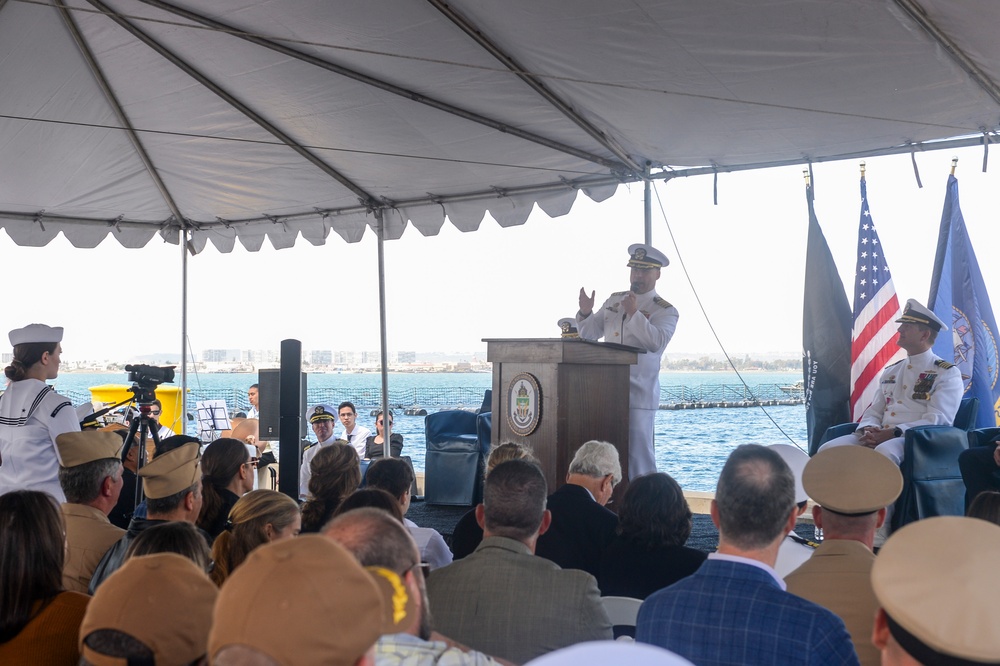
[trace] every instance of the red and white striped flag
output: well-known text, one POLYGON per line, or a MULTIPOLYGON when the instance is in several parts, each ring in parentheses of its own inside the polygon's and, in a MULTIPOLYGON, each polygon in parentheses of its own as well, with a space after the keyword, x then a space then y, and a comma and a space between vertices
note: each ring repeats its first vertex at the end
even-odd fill
POLYGON ((851 387, 850 407, 853 421, 859 420, 875 396, 882 371, 886 366, 905 357, 905 352, 897 346, 896 320, 900 315, 899 303, 885 256, 868 207, 866 181, 861 177, 861 203, 853 312, 851 387))

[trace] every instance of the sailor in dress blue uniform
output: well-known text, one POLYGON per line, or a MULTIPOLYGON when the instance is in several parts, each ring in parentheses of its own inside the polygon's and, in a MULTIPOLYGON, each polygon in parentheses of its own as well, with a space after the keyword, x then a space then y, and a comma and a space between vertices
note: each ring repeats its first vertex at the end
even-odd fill
POLYGON ((659 372, 662 353, 673 335, 678 319, 678 309, 657 295, 654 288, 662 267, 670 263, 663 253, 648 245, 635 244, 629 247, 630 290, 612 294, 599 310, 594 308, 594 292, 589 295, 581 288, 579 300, 580 308, 576 318, 580 338, 591 340, 599 339, 644 349, 646 353, 638 355, 638 363, 630 367, 629 420, 629 453, 628 470, 630 479, 656 471, 653 431, 654 421, 660 398, 659 372))
POLYGON ((836 446, 851 445, 865 445, 886 456, 899 466, 904 454, 904 434, 907 429, 920 425, 952 425, 965 388, 959 367, 933 354, 931 348, 939 332, 947 332, 948 328, 935 314, 913 299, 908 299, 903 315, 895 322, 900 323, 897 344, 907 352, 907 358, 889 366, 883 372, 880 383, 880 389, 860 420, 856 431, 852 434, 836 438, 823 445, 820 450, 836 446))
POLYGON ((31 489, 48 493, 61 503, 66 501, 58 480, 60 460, 54 438, 63 433, 81 430, 77 415, 69 399, 58 394, 45 381, 57 378, 60 361, 63 328, 33 324, 9 332, 9 339, 14 349, 13 360, 4 373, 11 381, 0 398, 0 494, 19 489, 31 489))

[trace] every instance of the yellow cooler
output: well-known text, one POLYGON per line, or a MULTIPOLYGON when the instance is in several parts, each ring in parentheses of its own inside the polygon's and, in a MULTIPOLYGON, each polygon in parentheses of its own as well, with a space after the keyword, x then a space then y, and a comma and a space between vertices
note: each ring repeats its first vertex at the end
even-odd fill
MULTIPOLYGON (((181 387, 160 385, 156 390, 155 394, 162 404, 162 411, 159 421, 161 425, 165 425, 178 434, 184 434, 185 430, 181 402, 181 387)), ((97 405, 104 407, 132 398, 131 385, 108 384, 89 388, 93 402, 97 405)))

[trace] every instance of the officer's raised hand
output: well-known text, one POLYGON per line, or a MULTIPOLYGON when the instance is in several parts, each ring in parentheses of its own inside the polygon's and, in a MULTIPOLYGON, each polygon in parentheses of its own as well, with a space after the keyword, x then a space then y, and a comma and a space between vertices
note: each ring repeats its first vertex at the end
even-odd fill
POLYGON ((593 290, 588 298, 584 288, 581 288, 579 296, 579 306, 580 314, 585 317, 590 315, 592 313, 595 302, 595 293, 593 290))

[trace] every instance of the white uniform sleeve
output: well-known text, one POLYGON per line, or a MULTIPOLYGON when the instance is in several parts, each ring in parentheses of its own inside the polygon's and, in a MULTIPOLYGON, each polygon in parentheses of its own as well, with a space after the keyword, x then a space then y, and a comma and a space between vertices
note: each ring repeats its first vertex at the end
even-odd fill
POLYGON ((664 308, 654 303, 653 307, 655 309, 648 318, 639 311, 625 320, 624 330, 628 332, 631 338, 637 341, 637 346, 649 352, 660 353, 665 349, 675 331, 679 315, 678 311, 672 306, 664 308))
POLYGON ((863 414, 859 422, 856 431, 869 426, 881 428, 886 405, 886 397, 882 389, 880 383, 880 387, 876 392, 872 402, 863 414))
POLYGON ((577 313, 578 332, 581 338, 588 340, 598 340, 604 336, 605 328, 605 317, 606 309, 610 303, 607 299, 600 307, 595 309, 589 316, 582 318, 577 313))
POLYGON ((453 560, 453 554, 447 545, 440 533, 434 531, 427 544, 423 556, 423 560, 429 565, 432 570, 451 564, 453 560))
POLYGON ((61 396, 56 395, 52 397, 59 399, 51 401, 56 403, 56 411, 55 415, 46 414, 42 416, 47 423, 47 425, 53 448, 60 463, 62 462, 58 450, 54 443, 57 436, 67 432, 77 432, 81 430, 78 415, 70 402, 61 396))
POLYGON ((299 480, 299 497, 302 501, 308 499, 308 483, 311 475, 310 468, 310 462, 312 457, 308 450, 303 456, 303 461, 300 467, 299 480))

